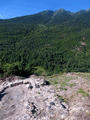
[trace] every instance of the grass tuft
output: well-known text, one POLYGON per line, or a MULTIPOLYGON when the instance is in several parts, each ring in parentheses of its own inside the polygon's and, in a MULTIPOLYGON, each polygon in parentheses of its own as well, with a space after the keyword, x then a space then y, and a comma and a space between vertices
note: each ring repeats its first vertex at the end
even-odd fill
POLYGON ((81 94, 85 97, 86 97, 90 96, 90 94, 89 94, 86 92, 81 88, 79 88, 77 92, 77 93, 81 94))

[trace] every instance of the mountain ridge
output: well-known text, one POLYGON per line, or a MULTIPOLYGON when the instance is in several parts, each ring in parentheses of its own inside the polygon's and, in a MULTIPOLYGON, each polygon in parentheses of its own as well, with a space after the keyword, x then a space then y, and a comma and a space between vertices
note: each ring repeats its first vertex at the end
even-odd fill
POLYGON ((74 13, 63 9, 58 9, 60 10, 54 10, 56 11, 50 10, 46 10, 35 14, 31 15, 22 16, 9 19, 1 19, 0 21, 6 23, 6 22, 19 23, 34 24, 60 24, 64 22, 70 21, 71 23, 71 19, 73 22, 75 18, 76 20, 76 21, 80 19, 81 16, 83 19, 87 19, 83 17, 88 15, 90 19, 90 17, 89 13, 90 15, 90 11, 89 9, 87 10, 81 10, 77 12, 74 13))
POLYGON ((90 12, 90 9, 86 9, 85 11, 85 9, 74 12, 67 10, 66 10, 62 8, 61 9, 53 10, 46 10, 35 13, 26 15, 16 17, 5 19, 0 18, 0 19, 5 20, 7 20, 17 18, 28 16, 30 16, 38 14, 45 12, 50 11, 54 13, 57 11, 66 11, 71 14, 73 15, 73 14, 85 12, 90 12))

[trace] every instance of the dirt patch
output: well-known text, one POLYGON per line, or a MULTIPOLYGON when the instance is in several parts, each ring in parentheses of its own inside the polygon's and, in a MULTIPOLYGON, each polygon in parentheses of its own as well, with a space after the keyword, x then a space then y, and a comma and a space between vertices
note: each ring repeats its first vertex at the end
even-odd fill
POLYGON ((64 101, 66 101, 67 104, 68 102, 69 108, 69 116, 64 120, 89 120, 90 118, 90 74, 84 73, 67 73, 69 74, 60 75, 49 78, 49 79, 54 86, 56 90, 57 96, 64 101), (64 84, 62 87, 62 82, 64 82, 64 84), (52 82, 53 80, 54 82, 54 83, 52 82), (56 80, 56 85, 55 83, 56 80))

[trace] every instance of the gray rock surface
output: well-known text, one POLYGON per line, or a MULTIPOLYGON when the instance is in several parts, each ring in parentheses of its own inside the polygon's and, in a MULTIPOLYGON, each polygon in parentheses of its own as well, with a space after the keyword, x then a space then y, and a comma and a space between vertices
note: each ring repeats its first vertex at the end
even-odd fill
POLYGON ((68 115, 68 110, 66 107, 66 109, 61 105, 60 101, 57 97, 53 88, 53 86, 51 86, 48 84, 45 83, 49 83, 44 80, 45 79, 40 78, 36 78, 32 76, 32 77, 29 78, 24 80, 16 80, 13 82, 12 80, 11 82, 7 81, 1 84, 0 87, 0 120, 61 120, 65 119, 68 115))
MULTIPOLYGON (((69 73, 69 74, 64 75, 64 77, 60 76, 59 75, 60 78, 57 77, 56 79, 60 80, 63 80, 64 82, 65 83, 64 78, 66 81, 65 76, 66 78, 70 79, 67 84, 65 84, 64 84, 67 89, 62 89, 61 87, 61 83, 54 86, 55 85, 50 85, 49 82, 44 79, 44 77, 38 77, 34 76, 34 75, 27 79, 17 79, 11 80, 11 77, 10 79, 3 82, 0 82, 0 120, 90 120, 90 98, 89 94, 90 90, 90 85, 89 83, 90 79, 83 79, 82 77, 78 77, 77 75, 73 73, 74 74, 69 73), (78 93, 78 91, 80 88, 84 88, 82 89, 87 91, 83 93, 78 93), (82 95, 86 95, 85 97, 82 95), (85 93, 87 92, 88 94, 85 93)), ((55 78, 52 79, 56 80, 55 79, 55 78)))

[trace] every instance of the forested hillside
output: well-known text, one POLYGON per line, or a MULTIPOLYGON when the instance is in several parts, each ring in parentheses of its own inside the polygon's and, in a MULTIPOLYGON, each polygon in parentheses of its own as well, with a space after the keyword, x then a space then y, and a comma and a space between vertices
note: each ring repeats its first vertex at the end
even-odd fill
POLYGON ((39 75, 43 74, 44 75, 48 74, 49 75, 54 73, 65 72, 90 72, 90 11, 80 11, 76 13, 71 13, 71 12, 61 9, 55 12, 51 11, 46 11, 33 15, 21 17, 5 20, 0 20, 0 76, 6 76, 14 74, 15 75, 27 76, 34 73, 35 74, 39 75))

